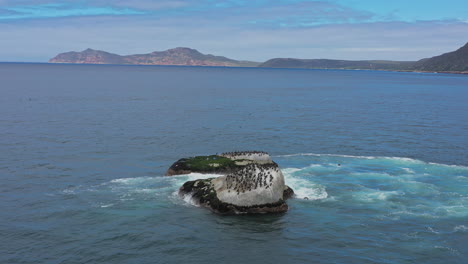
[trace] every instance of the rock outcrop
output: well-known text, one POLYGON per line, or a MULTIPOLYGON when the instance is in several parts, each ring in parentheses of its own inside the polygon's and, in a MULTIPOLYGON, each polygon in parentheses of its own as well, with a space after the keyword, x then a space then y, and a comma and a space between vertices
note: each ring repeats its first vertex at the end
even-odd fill
POLYGON ((185 158, 180 159, 173 164, 171 166, 166 172, 166 176, 180 175, 187 174, 194 172, 201 173, 207 173, 226 174, 230 172, 235 170, 243 165, 244 160, 236 160, 232 159, 219 155, 211 155, 209 156, 200 156, 185 158))
POLYGON ((268 213, 283 213, 287 211, 288 207, 285 200, 293 196, 294 193, 292 189, 285 185, 284 177, 278 165, 273 161, 267 153, 263 152, 231 152, 218 155, 206 156, 202 156, 180 160, 173 164, 168 171, 168 175, 173 175, 193 172, 206 173, 219 173, 224 175, 216 178, 204 179, 186 182, 179 190, 179 195, 183 197, 188 196, 198 205, 206 207, 219 214, 245 214, 268 213))

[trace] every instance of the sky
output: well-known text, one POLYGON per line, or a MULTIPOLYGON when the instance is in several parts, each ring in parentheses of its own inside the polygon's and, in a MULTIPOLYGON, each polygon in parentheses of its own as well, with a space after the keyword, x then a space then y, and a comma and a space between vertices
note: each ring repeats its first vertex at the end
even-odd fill
POLYGON ((416 60, 455 50, 468 42, 468 0, 462 0, 300 0, 90 0, 0 0, 0 61, 45 62, 59 53, 70 51, 80 51, 91 48, 124 55, 148 53, 178 47, 190 47, 206 54, 220 55, 235 59, 261 61, 279 57, 298 58, 317 58, 363 60, 367 59, 416 60))

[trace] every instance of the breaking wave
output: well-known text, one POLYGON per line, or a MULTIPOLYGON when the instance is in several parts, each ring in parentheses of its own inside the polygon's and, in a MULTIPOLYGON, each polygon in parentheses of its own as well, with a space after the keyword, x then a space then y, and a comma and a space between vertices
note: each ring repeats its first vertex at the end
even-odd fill
MULTIPOLYGON (((276 156, 275 160, 282 168, 286 183, 295 191, 295 199, 290 200, 290 204, 300 200, 308 200, 311 207, 319 201, 326 201, 330 206, 359 210, 367 210, 376 217, 386 217, 392 219, 403 217, 443 218, 452 217, 468 217, 468 190, 467 186, 468 168, 463 166, 453 166, 430 163, 407 158, 359 156, 303 153, 288 155, 276 156)), ((187 175, 126 178, 119 178, 93 186, 73 186, 62 191, 62 195, 85 195, 93 206, 104 209, 108 209, 144 201, 154 202, 162 206, 175 205, 195 205, 190 196, 186 196, 181 199, 178 195, 178 190, 186 181, 216 177, 220 174, 208 174, 192 173, 187 175)), ((463 230, 461 226, 456 230, 463 230)))
POLYGON ((361 159, 376 160, 374 159, 386 160, 390 160, 411 163, 415 163, 433 165, 444 166, 463 169, 468 170, 468 166, 458 165, 453 165, 431 162, 427 162, 416 159, 404 157, 396 157, 374 156, 359 156, 339 154, 330 154, 308 153, 296 153, 298 154, 293 154, 277 155, 272 157, 286 158, 289 157, 302 157, 306 156, 323 157, 335 157, 344 158, 361 159))
POLYGON ((431 163, 409 158, 393 157, 361 156, 304 153, 276 156, 275 160, 282 166, 286 181, 296 192, 298 199, 307 197, 311 200, 330 200, 337 206, 342 206, 348 209, 369 210, 368 214, 373 214, 377 217, 396 217, 453 218, 468 217, 468 191, 466 179, 468 175, 468 167, 462 166, 431 163), (293 164, 294 168, 287 166, 293 164))

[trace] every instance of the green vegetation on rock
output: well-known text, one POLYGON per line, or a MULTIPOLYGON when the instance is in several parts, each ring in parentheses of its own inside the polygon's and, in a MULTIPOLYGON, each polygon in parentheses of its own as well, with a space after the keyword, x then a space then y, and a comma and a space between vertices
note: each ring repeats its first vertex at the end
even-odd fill
POLYGON ((216 155, 212 155, 208 156, 199 156, 188 158, 185 162, 188 168, 193 171, 216 171, 222 169, 232 169, 238 167, 235 162, 235 161, 228 158, 216 155))

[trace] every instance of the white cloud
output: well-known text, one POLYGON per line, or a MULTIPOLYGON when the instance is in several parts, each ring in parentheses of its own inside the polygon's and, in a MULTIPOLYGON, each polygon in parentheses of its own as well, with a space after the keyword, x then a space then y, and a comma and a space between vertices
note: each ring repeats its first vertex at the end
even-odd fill
POLYGON ((118 15, 135 15, 144 14, 144 12, 127 8, 103 7, 61 4, 40 4, 42 5, 26 6, 21 6, 5 7, 0 10, 5 12, 0 12, 0 20, 14 20, 27 19, 50 18, 70 17, 79 16, 95 16, 118 15))
MULTIPOLYGON (((181 46, 196 48, 202 52, 226 56, 236 59, 245 59, 262 61, 276 57, 349 59, 376 59, 415 60, 453 50, 465 44, 468 33, 468 23, 454 20, 448 21, 421 21, 412 23, 400 22, 363 23, 373 19, 372 14, 324 2, 326 1, 290 4, 278 0, 276 6, 266 6, 255 0, 256 8, 246 7, 246 0, 233 2, 226 12, 214 12, 213 10, 193 9, 193 5, 207 1, 199 0, 190 2, 185 0, 167 1, 155 1, 143 0, 131 1, 115 0, 112 7, 107 8, 119 10, 125 6, 137 9, 151 9, 151 15, 133 16, 101 16, 43 19, 31 21, 0 22, 0 61, 46 61, 60 52, 90 48, 100 49, 120 54, 146 53, 181 46), (319 22, 313 26, 297 26, 304 21, 326 21, 328 16, 343 23, 323 25, 319 22), (247 22, 261 18, 272 21, 271 25, 253 26, 247 22), (276 23, 281 19, 292 25, 288 27, 278 28, 276 23), (188 11, 172 15, 172 9, 188 11), (352 17, 353 23, 347 23, 347 17, 352 17)), ((106 7, 107 0, 74 1, 92 3, 97 7, 106 7)), ((6 0, 0 0, 0 5, 13 2, 6 0)), ((55 1, 39 0, 33 2, 44 3, 55 1)), ((27 3, 32 1, 19 0, 15 3, 27 3)))
POLYGON ((308 28, 282 29, 255 28, 242 29, 232 26, 214 24, 207 20, 180 19, 150 20, 140 20, 122 18, 84 18, 66 19, 67 23, 56 22, 52 27, 47 21, 37 22, 33 25, 19 24, 0 24, 0 61, 46 61, 58 53, 73 50, 79 51, 88 48, 100 49, 120 54, 146 53, 181 46, 196 48, 202 52, 225 56, 237 59, 245 59, 262 61, 276 57, 351 59, 375 59, 416 60, 454 50, 466 43, 466 39, 462 37, 468 35, 468 23, 439 23, 431 22, 409 23, 377 23, 345 25, 332 25, 308 28))

